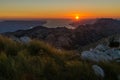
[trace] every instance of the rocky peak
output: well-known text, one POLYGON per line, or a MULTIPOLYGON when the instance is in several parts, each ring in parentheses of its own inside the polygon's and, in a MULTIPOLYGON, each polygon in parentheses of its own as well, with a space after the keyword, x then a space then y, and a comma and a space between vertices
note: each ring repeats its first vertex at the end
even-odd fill
POLYGON ((120 21, 116 19, 108 18, 99 18, 101 19, 97 19, 95 23, 96 24, 111 24, 116 23, 120 23, 120 21))

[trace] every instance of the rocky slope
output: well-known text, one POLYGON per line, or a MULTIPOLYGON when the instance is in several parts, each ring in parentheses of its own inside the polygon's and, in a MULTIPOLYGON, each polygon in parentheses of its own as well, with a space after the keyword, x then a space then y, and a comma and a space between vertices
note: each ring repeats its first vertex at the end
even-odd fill
MULTIPOLYGON (((108 63, 110 62, 102 62, 104 63, 99 62, 85 61, 81 59, 80 54, 79 55, 75 55, 76 53, 69 51, 61 50, 57 49, 50 45, 42 41, 36 40, 32 40, 31 38, 31 42, 29 37, 23 37, 17 38, 13 37, 11 38, 18 41, 16 42, 6 37, 0 35, 0 80, 120 80, 120 67, 119 63, 114 62, 108 63), (20 43, 22 42, 26 43, 24 44, 20 43)), ((107 48, 103 46, 99 46, 95 48, 96 52, 102 52, 99 54, 102 55, 103 55, 102 51, 110 50, 110 48, 107 48)), ((119 47, 115 45, 113 45, 116 41, 116 39, 115 38, 112 42, 112 47, 119 47)), ((102 57, 95 57, 89 56, 96 60, 98 60, 102 57)), ((115 52, 111 55, 110 54, 111 57, 119 53, 115 52)), ((106 55, 105 51, 104 54, 103 60, 106 58, 104 57, 108 58, 106 55)), ((94 53, 90 55, 95 55, 94 53)), ((115 57, 120 57, 120 55, 118 56, 115 57)), ((98 53, 96 53, 97 56, 98 53)))
POLYGON ((102 18, 104 19, 98 19, 94 24, 90 24, 80 25, 74 29, 68 29, 64 27, 52 28, 47 28, 42 26, 38 26, 28 30, 21 30, 14 32, 10 32, 2 34, 10 37, 15 37, 19 38, 25 36, 35 39, 43 40, 49 43, 58 48, 69 49, 77 49, 88 44, 95 42, 103 38, 117 33, 118 35, 120 32, 120 20, 111 19, 107 18, 106 19, 102 18))
POLYGON ((110 48, 106 46, 102 45, 98 45, 95 49, 91 49, 90 51, 86 51, 82 52, 82 54, 81 55, 84 60, 88 60, 98 62, 106 62, 113 61, 120 62, 120 50, 116 48, 110 48))
POLYGON ((89 48, 90 49, 86 51, 85 49, 81 54, 81 58, 84 60, 88 60, 96 62, 110 62, 111 61, 120 62, 120 35, 114 35, 107 38, 103 38, 105 39, 100 41, 102 42, 98 42, 98 44, 96 47, 90 46, 92 47, 88 46, 89 48))

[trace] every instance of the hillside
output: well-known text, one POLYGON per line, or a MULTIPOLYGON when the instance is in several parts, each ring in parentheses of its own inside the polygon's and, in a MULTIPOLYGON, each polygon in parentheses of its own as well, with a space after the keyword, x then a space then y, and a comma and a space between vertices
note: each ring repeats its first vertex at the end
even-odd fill
POLYGON ((23 43, 15 42, 11 39, 1 36, 0 37, 0 80, 68 80, 66 79, 71 80, 120 80, 120 67, 119 63, 113 62, 94 62, 90 61, 82 60, 80 54, 78 54, 72 51, 66 51, 57 49, 46 43, 42 41, 35 40, 31 40, 31 41, 27 43, 23 43))
POLYGON ((70 29, 63 27, 53 28, 49 28, 41 26, 38 26, 28 30, 20 30, 15 32, 11 32, 5 33, 3 35, 11 37, 15 37, 18 38, 26 36, 31 38, 32 39, 36 39, 44 41, 54 46, 54 47, 70 50, 76 49, 80 49, 82 47, 91 43, 93 43, 105 37, 106 37, 116 34, 120 34, 120 20, 113 19, 109 18, 100 18, 102 19, 97 19, 95 23, 94 21, 94 24, 90 24, 80 25, 75 28, 77 29, 70 29))

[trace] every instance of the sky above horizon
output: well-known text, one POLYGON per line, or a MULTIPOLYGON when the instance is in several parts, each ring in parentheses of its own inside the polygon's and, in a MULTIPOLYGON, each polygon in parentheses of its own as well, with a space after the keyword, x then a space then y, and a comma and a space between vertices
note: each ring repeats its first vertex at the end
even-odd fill
POLYGON ((31 18, 29 19, 36 18, 36 19, 43 18, 73 18, 77 15, 81 17, 79 18, 94 18, 107 17, 116 18, 120 18, 120 0, 0 0, 0 19, 26 19, 31 18))

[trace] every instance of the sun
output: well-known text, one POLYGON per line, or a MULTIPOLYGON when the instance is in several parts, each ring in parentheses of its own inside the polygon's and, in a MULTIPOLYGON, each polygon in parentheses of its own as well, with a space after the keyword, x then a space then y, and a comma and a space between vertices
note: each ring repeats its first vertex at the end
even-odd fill
POLYGON ((75 19, 78 20, 79 20, 79 16, 75 16, 75 19))

